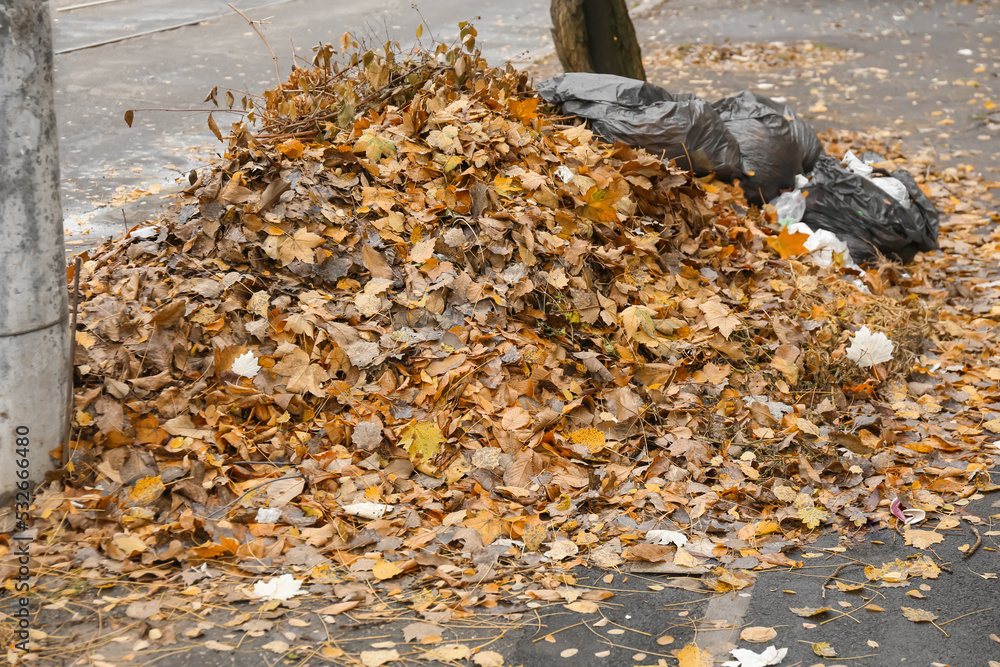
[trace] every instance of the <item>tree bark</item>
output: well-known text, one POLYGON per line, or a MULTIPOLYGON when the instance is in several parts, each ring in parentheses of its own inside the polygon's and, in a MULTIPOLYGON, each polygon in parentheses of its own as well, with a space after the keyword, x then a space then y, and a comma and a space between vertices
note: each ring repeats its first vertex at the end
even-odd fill
POLYGON ((0 185, 0 337, 0 504, 16 494, 17 503, 25 502, 37 482, 59 462, 48 454, 65 441, 70 382, 69 357, 68 297, 59 188, 59 168, 53 96, 53 60, 48 3, 41 0, 7 0, 0 4, 0 185))
POLYGON ((565 71, 608 73, 635 79, 646 80, 640 49, 632 22, 629 16, 625 0, 551 0, 550 13, 553 24, 552 32, 557 54, 565 71))

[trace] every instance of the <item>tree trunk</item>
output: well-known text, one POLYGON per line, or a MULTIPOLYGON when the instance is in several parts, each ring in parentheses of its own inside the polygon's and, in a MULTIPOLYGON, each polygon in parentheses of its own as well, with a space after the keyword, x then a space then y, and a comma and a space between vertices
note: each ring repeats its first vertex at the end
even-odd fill
POLYGON ((624 0, 551 0, 550 13, 553 24, 552 32, 557 54, 565 71, 573 71, 607 73, 642 80, 646 79, 641 57, 641 50, 624 0))
MULTIPOLYGON (((41 0, 5 0, 0 6, 0 212, 0 364, 0 504, 16 494, 17 503, 26 502, 35 484, 59 463, 49 452, 65 442, 70 376, 69 366, 70 334, 67 322, 68 302, 61 208, 59 198, 59 168, 53 96, 53 60, 48 3, 41 0)), ((17 531, 25 529, 19 521, 17 531)))

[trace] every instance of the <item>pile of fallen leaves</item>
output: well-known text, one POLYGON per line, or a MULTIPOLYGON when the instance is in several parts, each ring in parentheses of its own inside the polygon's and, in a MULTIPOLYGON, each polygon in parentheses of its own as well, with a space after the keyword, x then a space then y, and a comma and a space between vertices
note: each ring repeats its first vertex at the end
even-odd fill
POLYGON ((585 127, 542 107, 523 72, 487 65, 474 49, 475 30, 464 25, 461 45, 401 55, 396 47, 368 51, 345 37, 346 68, 320 48, 315 69, 299 70, 254 108, 264 132, 234 124, 226 158, 179 197, 171 215, 91 252, 82 268, 71 471, 40 494, 33 513, 35 559, 52 566, 76 551, 77 563, 139 578, 210 561, 260 575, 289 569, 315 585, 366 582, 363 587, 334 589, 340 612, 371 598, 374 584, 393 594, 493 586, 453 597, 449 606, 496 605, 505 573, 531 565, 544 590, 561 584, 545 572, 586 562, 611 568, 627 560, 671 562, 681 571, 709 572, 708 585, 721 591, 748 585, 748 570, 796 564, 781 552, 811 539, 824 526, 851 531, 891 521, 890 500, 932 510, 988 484, 982 429, 956 437, 915 423, 920 413, 955 409, 932 390, 915 399, 903 379, 914 369, 949 368, 949 401, 970 390, 986 403, 1000 400, 995 387, 943 357, 961 352, 945 338, 978 326, 980 350, 996 322, 955 320, 933 331, 926 315, 949 295, 929 285, 923 265, 860 272, 809 264, 800 235, 777 232, 773 211, 750 209, 738 187, 692 177, 639 150, 602 143, 585 127), (846 359, 853 335, 864 325, 896 342, 894 361, 868 370, 846 359), (652 527, 682 532, 686 539, 646 540, 652 527), (937 362, 923 355, 928 334, 944 352, 937 362))
POLYGON ((695 43, 672 45, 650 52, 645 58, 651 65, 678 66, 693 66, 704 69, 723 71, 754 70, 787 67, 813 69, 858 58, 861 54, 851 49, 839 49, 817 44, 807 40, 793 43, 779 42, 762 43, 758 42, 746 42, 715 44, 695 43))

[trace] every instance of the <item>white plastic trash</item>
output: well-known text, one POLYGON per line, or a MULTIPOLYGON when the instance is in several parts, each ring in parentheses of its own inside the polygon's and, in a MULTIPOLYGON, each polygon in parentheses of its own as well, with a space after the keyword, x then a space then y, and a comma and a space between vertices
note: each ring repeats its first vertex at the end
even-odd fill
POLYGON ((905 208, 910 208, 910 196, 904 184, 896 178, 890 177, 876 177, 869 179, 872 183, 884 191, 890 196, 901 204, 905 208))
POLYGON ((814 231, 806 224, 800 222, 788 225, 788 233, 806 233, 809 237, 802 245, 810 251, 813 261, 822 268, 828 267, 834 263, 834 254, 838 253, 842 255, 844 266, 853 266, 854 264, 847 245, 833 233, 827 230, 818 230, 814 231))
POLYGON ((793 190, 795 191, 783 193, 770 202, 776 208, 778 220, 780 224, 792 224, 800 222, 806 210, 806 204, 804 194, 799 190, 793 190))
POLYGON ((849 171, 866 178, 870 178, 873 170, 871 166, 862 161, 851 151, 847 151, 841 162, 844 167, 849 171))

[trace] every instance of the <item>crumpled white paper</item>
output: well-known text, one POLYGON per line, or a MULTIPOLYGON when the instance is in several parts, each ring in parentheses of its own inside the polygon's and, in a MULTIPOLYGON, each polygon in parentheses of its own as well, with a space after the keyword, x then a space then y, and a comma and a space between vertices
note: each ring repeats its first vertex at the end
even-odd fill
POLYGON ((261 524, 275 524, 280 520, 282 512, 282 508, 268 508, 262 507, 258 509, 255 519, 256 523, 261 524))
POLYGON ((375 520, 380 518, 393 509, 393 505, 381 503, 365 502, 360 502, 342 506, 341 508, 346 514, 370 520, 375 520))
POLYGON ((777 649, 773 646, 770 646, 759 654, 749 649, 733 649, 731 652, 736 660, 723 663, 723 667, 765 667, 779 664, 784 658, 788 649, 786 648, 777 649))
POLYGON ((855 335, 847 352, 847 357, 856 363, 859 367, 866 368, 889 361, 893 358, 894 344, 884 333, 872 333, 865 324, 855 335))

